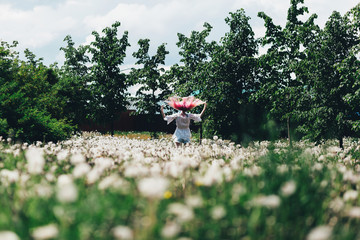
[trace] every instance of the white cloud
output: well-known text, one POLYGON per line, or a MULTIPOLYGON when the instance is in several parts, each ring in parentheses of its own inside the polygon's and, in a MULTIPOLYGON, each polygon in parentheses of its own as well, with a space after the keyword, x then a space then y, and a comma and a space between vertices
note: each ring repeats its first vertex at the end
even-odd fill
POLYGON ((43 46, 50 43, 58 37, 63 37, 60 35, 67 31, 76 23, 76 19, 70 16, 63 15, 61 14, 51 7, 45 6, 36 6, 30 10, 20 10, 12 8, 10 5, 0 5, 0 23, 2 36, 5 36, 5 40, 9 41, 16 40, 26 47, 35 48, 43 46))
MULTIPOLYGON (((273 19, 275 24, 285 26, 287 10, 290 5, 290 0, 224 0, 220 1, 216 0, 112 0, 103 1, 99 0, 81 0, 33 1, 26 3, 27 7, 19 9, 23 5, 15 0, 1 0, 0 7, 0 39, 10 42, 14 40, 18 40, 22 49, 27 48, 44 57, 47 62, 51 63, 58 59, 62 59, 59 48, 65 45, 62 41, 66 35, 71 35, 76 44, 89 44, 92 40, 91 32, 95 30, 99 32, 116 21, 120 21, 122 25, 119 30, 120 36, 124 30, 129 30, 129 41, 132 46, 129 50, 126 64, 131 64, 131 53, 137 49, 137 41, 141 38, 149 38, 150 40, 152 54, 161 43, 167 43, 167 48, 170 53, 167 58, 172 65, 177 59, 178 49, 176 45, 178 32, 188 35, 194 30, 201 31, 204 22, 210 23, 213 27, 209 40, 219 40, 229 30, 224 20, 230 12, 234 12, 238 9, 244 8, 246 15, 251 17, 250 23, 257 37, 262 36, 265 32, 262 19, 257 17, 258 12, 263 11, 273 19)), ((304 5, 309 7, 310 14, 315 12, 319 15, 317 22, 322 27, 334 9, 343 14, 356 4, 353 0, 332 1, 324 0, 306 0, 304 5)))

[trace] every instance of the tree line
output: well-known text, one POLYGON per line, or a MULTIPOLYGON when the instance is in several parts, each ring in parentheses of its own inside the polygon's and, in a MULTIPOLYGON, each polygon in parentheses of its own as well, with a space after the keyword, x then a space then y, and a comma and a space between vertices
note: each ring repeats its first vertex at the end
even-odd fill
MULTIPOLYGON (((70 35, 65 37, 66 46, 61 48, 65 55, 64 64, 60 67, 55 63, 46 67, 29 49, 25 50, 25 60, 19 59, 19 53, 14 50, 18 43, 0 42, 0 135, 24 141, 48 140, 53 141, 65 139, 76 130, 78 125, 87 119, 112 124, 130 103, 134 105, 138 114, 148 114, 154 116, 159 113, 159 103, 171 95, 187 96, 192 94, 208 103, 208 108, 199 131, 207 137, 217 135, 238 142, 254 139, 272 139, 285 136, 292 142, 293 138, 305 137, 317 142, 333 138, 338 139, 341 147, 344 136, 359 136, 360 124, 360 3, 343 15, 334 11, 322 29, 315 24, 316 14, 302 20, 308 9, 304 4, 304 0, 291 0, 285 27, 276 25, 271 17, 260 11, 257 16, 263 19, 266 30, 265 36, 256 39, 244 9, 229 13, 225 20, 229 29, 219 41, 208 41, 212 26, 205 22, 201 31, 192 31, 189 36, 179 33, 177 45, 179 49, 180 62, 171 66, 168 71, 163 68, 168 53, 165 43, 160 45, 154 55, 149 55, 150 39, 138 40, 138 50, 131 55, 136 59, 135 67, 125 74, 122 68, 129 44, 128 31, 118 34, 119 21, 99 32, 93 31, 94 40, 89 44, 76 47, 70 35), (136 84, 139 86, 134 97, 129 95, 128 88, 136 84), (259 47, 267 47, 267 53, 259 54, 259 47)), ((149 124, 156 118, 149 117, 149 124)))

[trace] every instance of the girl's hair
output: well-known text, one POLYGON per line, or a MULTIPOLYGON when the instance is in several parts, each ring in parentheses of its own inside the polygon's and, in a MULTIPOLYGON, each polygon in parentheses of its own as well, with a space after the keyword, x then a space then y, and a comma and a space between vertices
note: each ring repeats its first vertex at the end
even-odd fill
POLYGON ((166 101, 165 101, 167 104, 175 109, 183 111, 188 111, 199 105, 206 103, 202 101, 201 100, 194 97, 195 96, 184 97, 180 98, 176 96, 172 96, 174 97, 168 97, 170 98, 166 101))

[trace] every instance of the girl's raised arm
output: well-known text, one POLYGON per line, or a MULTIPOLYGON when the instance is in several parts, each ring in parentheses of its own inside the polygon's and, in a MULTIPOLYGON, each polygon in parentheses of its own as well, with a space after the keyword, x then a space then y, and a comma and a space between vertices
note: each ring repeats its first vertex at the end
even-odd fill
POLYGON ((165 118, 165 115, 163 110, 164 106, 162 104, 161 107, 160 111, 163 118, 165 118))
POLYGON ((206 108, 207 104, 205 101, 204 106, 202 112, 200 113, 200 117, 202 117, 206 108))

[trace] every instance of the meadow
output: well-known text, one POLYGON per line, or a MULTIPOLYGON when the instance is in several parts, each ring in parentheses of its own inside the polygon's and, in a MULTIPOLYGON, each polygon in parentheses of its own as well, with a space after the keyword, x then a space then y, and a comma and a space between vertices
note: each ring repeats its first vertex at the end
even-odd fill
POLYGON ((166 137, 155 140, 137 136, 109 136, 91 132, 74 136, 66 141, 28 144, 12 143, 12 139, 0 139, 0 239, 14 240, 21 239, 149 239, 193 240, 198 239, 301 239, 314 240, 337 239, 360 239, 360 198, 359 194, 360 172, 360 142, 356 139, 344 139, 344 149, 337 148, 337 141, 328 141, 319 145, 306 141, 294 142, 291 149, 286 141, 270 141, 254 142, 245 147, 216 137, 178 148, 166 137))

